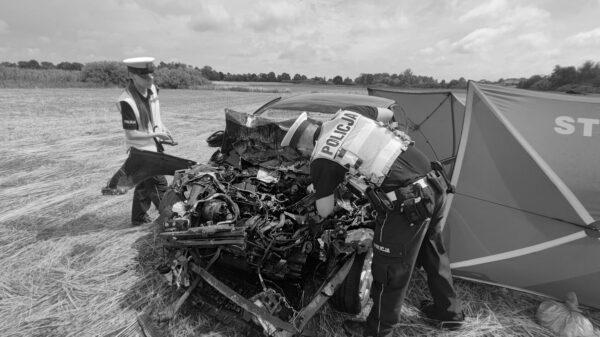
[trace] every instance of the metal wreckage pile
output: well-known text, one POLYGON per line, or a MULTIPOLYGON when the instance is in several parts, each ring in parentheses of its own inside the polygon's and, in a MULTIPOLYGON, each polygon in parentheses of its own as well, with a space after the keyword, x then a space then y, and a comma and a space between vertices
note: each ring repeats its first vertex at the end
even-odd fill
POLYGON ((208 140, 209 145, 221 147, 213 154, 209 163, 196 165, 187 170, 177 171, 161 206, 160 237, 169 254, 170 268, 173 282, 187 289, 180 304, 201 281, 211 286, 194 291, 204 295, 201 301, 212 301, 216 307, 240 314, 266 335, 275 336, 307 335, 306 325, 327 301, 337 310, 352 314, 359 313, 368 300, 371 282, 370 265, 372 254, 370 248, 374 214, 367 201, 351 191, 351 187, 340 185, 336 193, 337 206, 334 215, 321 223, 315 223, 314 195, 306 193, 309 184, 308 161, 300 156, 295 150, 278 148, 283 132, 277 124, 256 122, 248 128, 247 116, 228 109, 226 131, 214 133, 208 140))

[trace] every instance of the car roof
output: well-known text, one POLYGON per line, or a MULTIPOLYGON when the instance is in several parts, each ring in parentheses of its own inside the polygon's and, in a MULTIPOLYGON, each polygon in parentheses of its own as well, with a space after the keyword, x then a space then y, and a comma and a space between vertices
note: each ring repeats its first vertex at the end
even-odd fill
POLYGON ((255 115, 260 114, 269 109, 293 110, 302 111, 312 111, 332 114, 343 108, 351 106, 362 105, 378 107, 389 107, 396 103, 394 100, 381 97, 356 94, 328 93, 310 93, 308 94, 302 94, 272 101, 268 104, 266 104, 253 113, 255 115))

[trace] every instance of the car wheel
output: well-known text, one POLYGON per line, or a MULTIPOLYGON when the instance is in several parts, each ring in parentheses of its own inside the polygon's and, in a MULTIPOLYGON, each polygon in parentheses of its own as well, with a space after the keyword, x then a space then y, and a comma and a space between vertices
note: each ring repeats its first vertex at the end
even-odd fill
POLYGON ((367 252, 356 256, 349 272, 346 278, 338 288, 329 301, 330 305, 336 310, 350 314, 355 315, 361 312, 369 300, 372 281, 373 279, 371 272, 371 264, 373 256, 373 252, 371 247, 367 252))

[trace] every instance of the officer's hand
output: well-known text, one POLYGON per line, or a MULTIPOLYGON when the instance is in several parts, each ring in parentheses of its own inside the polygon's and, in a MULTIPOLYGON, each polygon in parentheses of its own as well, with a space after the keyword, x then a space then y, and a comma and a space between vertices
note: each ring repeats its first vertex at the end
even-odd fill
POLYGON ((308 194, 315 193, 316 191, 313 185, 314 184, 309 184, 311 185, 307 186, 306 191, 308 194))
POLYGON ((153 137, 155 137, 162 140, 170 140, 171 138, 168 133, 160 131, 156 132, 155 131, 153 137))

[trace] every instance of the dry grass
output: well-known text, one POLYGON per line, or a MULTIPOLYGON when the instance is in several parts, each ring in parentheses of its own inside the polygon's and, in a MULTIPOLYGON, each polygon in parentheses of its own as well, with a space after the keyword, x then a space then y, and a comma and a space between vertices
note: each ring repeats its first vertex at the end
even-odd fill
MULTIPOLYGON (((424 300, 430 299, 427 288, 426 280, 422 273, 415 273, 403 309, 403 322, 400 328, 395 332, 395 336, 464 336, 473 337, 478 336, 503 337, 522 336, 551 337, 555 335, 535 322, 533 318, 537 307, 543 299, 532 295, 516 292, 501 288, 459 280, 455 283, 467 315, 465 326, 458 331, 441 331, 427 324, 421 315, 418 306, 424 300)), ((321 335, 340 337, 345 335, 338 331, 342 321, 348 317, 326 308, 317 318, 322 325, 321 335)), ((368 312, 363 312, 357 317, 364 317, 368 312)))
MULTIPOLYGON (((173 302, 181 292, 169 287, 154 270, 163 252, 155 246, 150 227, 131 228, 128 221, 131 195, 105 197, 100 195, 99 189, 126 158, 121 143, 120 118, 113 103, 119 93, 119 89, 7 89, 0 91, 1 140, 4 146, 0 151, 0 259, 0 336, 103 336, 128 326, 143 309, 155 318, 162 307, 173 302)), ((404 324, 398 336, 428 335, 442 336, 552 336, 533 321, 534 309, 543 299, 489 286, 457 281, 457 285, 469 316, 465 329, 455 333, 444 333, 426 326, 415 307, 427 294, 423 276, 416 275, 406 302, 404 324)), ((176 91, 162 90, 161 95, 164 119, 181 145, 166 150, 171 154, 203 162, 213 154, 204 141, 209 134, 224 127, 223 108, 228 107, 244 111, 253 109, 282 94, 259 92, 234 92, 226 90, 176 91)), ((220 324, 187 303, 174 321, 157 326, 167 336, 242 336, 235 326, 220 324)), ((323 336, 342 336, 340 325, 345 316, 325 307, 311 325, 323 336)), ((319 87, 293 87, 290 93, 317 91, 319 87)), ((326 87, 326 91, 345 90, 356 92, 361 89, 326 87)), ((598 313, 588 313, 599 320, 598 313)))

